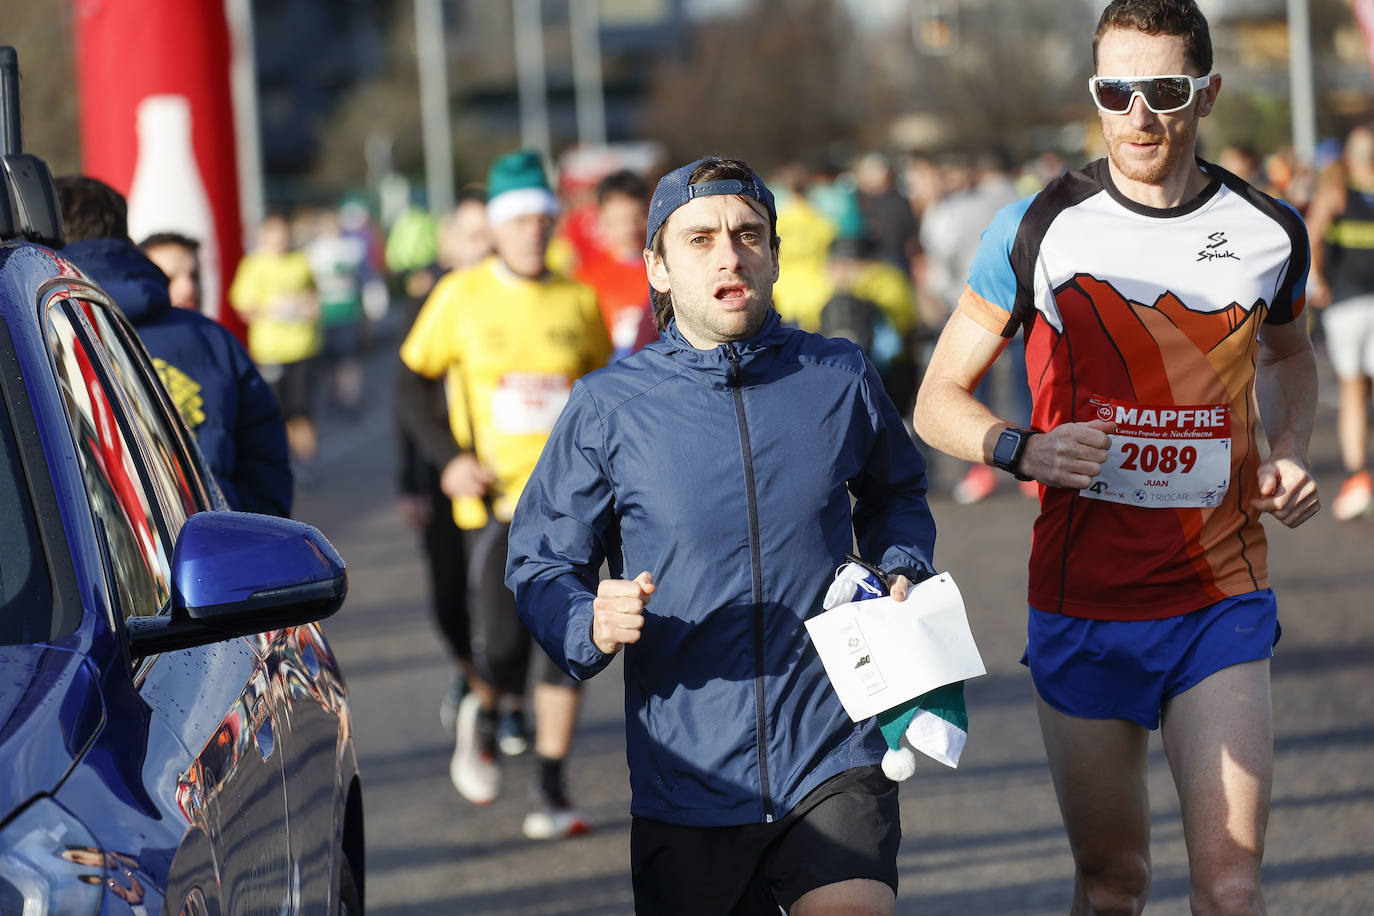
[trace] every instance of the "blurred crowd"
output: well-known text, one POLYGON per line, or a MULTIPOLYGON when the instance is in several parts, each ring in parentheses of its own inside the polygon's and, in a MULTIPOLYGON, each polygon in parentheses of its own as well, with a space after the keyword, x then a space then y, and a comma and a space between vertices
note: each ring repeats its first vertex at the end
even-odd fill
MULTIPOLYGON (((866 152, 841 165, 782 164, 766 176, 778 200, 781 275, 773 294, 783 320, 807 330, 852 339, 864 349, 900 410, 909 417, 925 358, 958 300, 982 231, 1001 207, 1035 192, 1070 166, 1058 153, 1047 152, 1019 164, 996 152, 936 155, 866 152)), ((359 197, 349 197, 336 207, 311 205, 271 215, 259 229, 257 245, 241 265, 229 298, 250 326, 250 349, 283 403, 292 450, 302 482, 311 483, 315 453, 314 411, 332 407, 355 413, 363 394, 360 364, 372 327, 393 309, 408 321, 444 274, 477 263, 492 253, 480 184, 465 188, 449 213, 433 213, 420 195, 382 224, 359 197)), ((547 268, 593 287, 617 359, 656 337, 642 256, 645 208, 658 167, 636 154, 619 162, 614 154, 597 158, 598 168, 565 168, 554 185, 561 208, 547 252, 547 268)), ((1340 182, 1345 169, 1340 142, 1325 143, 1314 166, 1298 161, 1289 149, 1265 154, 1235 145, 1218 150, 1216 163, 1305 214, 1322 180, 1340 182)), ((1014 340, 1007 360, 1000 361, 979 389, 979 397, 1020 422, 1029 421, 1030 395, 1024 379, 1024 353, 1014 340)), ((978 502, 996 490, 999 478, 988 466, 974 465, 944 484, 958 503, 978 502)), ((143 245, 175 281, 187 240, 153 238, 143 245)))

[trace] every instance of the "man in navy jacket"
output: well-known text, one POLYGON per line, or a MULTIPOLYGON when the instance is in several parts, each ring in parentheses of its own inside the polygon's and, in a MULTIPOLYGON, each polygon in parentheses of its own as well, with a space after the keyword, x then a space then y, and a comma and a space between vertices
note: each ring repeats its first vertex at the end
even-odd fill
POLYGON ((68 243, 61 253, 104 290, 133 324, 180 413, 193 434, 231 508, 288 517, 292 503, 292 480, 282 415, 273 393, 238 340, 221 324, 197 312, 171 307, 167 276, 127 238, 127 205, 122 195, 102 182, 85 176, 66 176, 56 180, 68 243))
POLYGON ((854 344, 783 327, 770 302, 778 270, 773 196, 746 164, 705 158, 664 176, 651 201, 645 258, 662 336, 644 350, 578 381, 521 499, 512 524, 507 575, 523 619, 553 659, 574 677, 590 678, 625 648, 627 751, 632 787, 631 859, 637 910, 642 913, 825 912, 893 913, 900 832, 896 788, 877 767, 886 746, 874 722, 850 722, 803 627, 852 545, 889 574, 895 599, 932 572, 934 527, 926 502, 924 464, 873 368, 854 344), (602 561, 608 561, 612 578, 597 582, 602 561))

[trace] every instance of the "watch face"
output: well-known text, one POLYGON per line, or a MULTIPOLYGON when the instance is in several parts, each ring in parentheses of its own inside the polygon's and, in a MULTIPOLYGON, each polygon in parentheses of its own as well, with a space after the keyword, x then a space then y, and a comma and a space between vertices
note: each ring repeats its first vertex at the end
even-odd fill
POLYGON ((1002 432, 994 448, 993 460, 996 465, 1004 469, 1009 469, 1016 458, 1023 439, 1022 434, 1017 430, 1008 429, 1002 432))

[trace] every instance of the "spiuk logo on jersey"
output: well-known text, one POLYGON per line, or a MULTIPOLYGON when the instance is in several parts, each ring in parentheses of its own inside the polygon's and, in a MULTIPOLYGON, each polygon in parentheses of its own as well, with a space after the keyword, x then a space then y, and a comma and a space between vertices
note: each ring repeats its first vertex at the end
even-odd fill
POLYGON ((1229 242, 1222 230, 1208 235, 1208 241, 1198 253, 1197 261, 1209 261, 1226 258, 1239 260, 1239 256, 1228 248, 1229 242))

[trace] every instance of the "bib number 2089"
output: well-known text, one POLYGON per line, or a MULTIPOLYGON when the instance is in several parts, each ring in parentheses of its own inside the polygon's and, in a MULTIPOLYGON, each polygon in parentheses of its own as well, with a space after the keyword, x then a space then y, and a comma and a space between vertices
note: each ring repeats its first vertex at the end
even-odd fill
POLYGON ((1173 445, 1158 447, 1151 445, 1140 446, 1133 442, 1124 442, 1121 447, 1124 458, 1121 466, 1125 470, 1140 470, 1146 473, 1153 473, 1157 470, 1168 475, 1180 470, 1184 473, 1192 472, 1198 459, 1197 449, 1192 446, 1177 447, 1173 445))
POLYGON ((1230 410, 1228 405, 1144 405, 1095 396, 1091 401, 1096 417, 1116 423, 1108 458, 1097 478, 1080 493, 1087 498, 1149 508, 1209 507, 1218 505, 1228 489, 1231 467, 1230 410))

